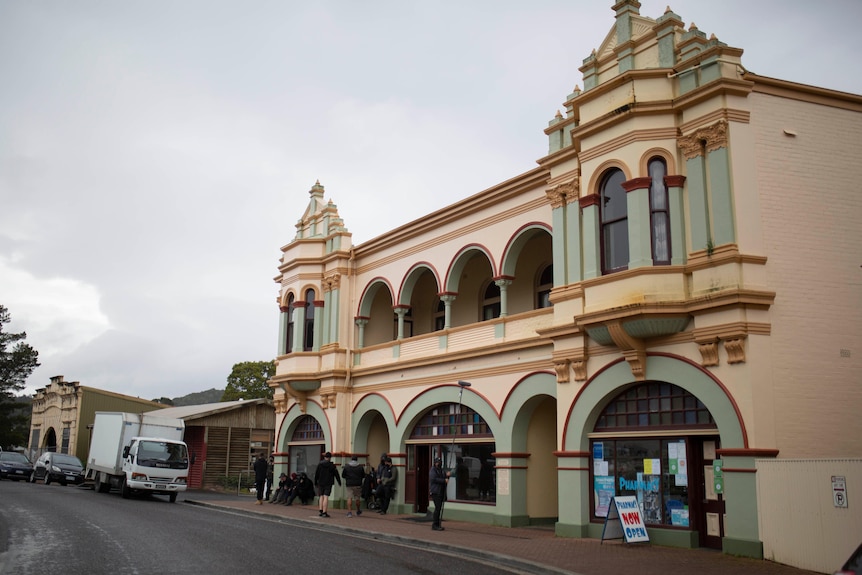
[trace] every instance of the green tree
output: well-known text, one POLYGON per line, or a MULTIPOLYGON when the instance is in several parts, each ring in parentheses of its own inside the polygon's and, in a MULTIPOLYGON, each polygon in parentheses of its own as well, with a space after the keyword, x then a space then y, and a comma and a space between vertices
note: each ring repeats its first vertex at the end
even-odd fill
POLYGON ((227 379, 227 385, 220 401, 232 401, 240 399, 273 398, 273 391, 266 382, 275 374, 275 361, 260 361, 258 362, 242 362, 234 365, 230 374, 227 379))
POLYGON ((27 444, 29 429, 29 412, 23 411, 17 402, 15 394, 24 388, 26 380, 39 365, 37 351, 23 341, 26 337, 26 333, 5 333, 4 326, 11 321, 11 315, 5 306, 0 305, 0 445, 10 446, 27 444))

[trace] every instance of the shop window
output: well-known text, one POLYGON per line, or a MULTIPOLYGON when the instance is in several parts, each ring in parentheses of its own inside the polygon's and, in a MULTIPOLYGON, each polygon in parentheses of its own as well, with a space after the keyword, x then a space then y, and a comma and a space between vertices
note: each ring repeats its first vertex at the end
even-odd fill
POLYGON ((440 442, 432 444, 431 451, 434 457, 439 457, 444 461, 443 467, 452 474, 448 486, 447 496, 449 500, 476 503, 494 503, 496 499, 496 476, 495 461, 492 454, 496 451, 496 446, 490 429, 482 417, 472 409, 458 404, 445 404, 432 409, 425 413, 413 429, 410 439, 427 443, 430 438, 440 442))
POLYGON ((298 420, 290 441, 288 450, 289 456, 289 473, 306 473, 313 481, 314 473, 325 449, 324 435, 323 430, 318 421, 312 416, 304 415, 298 420))
POLYGON ((591 474, 594 488, 592 510, 593 519, 600 520, 607 516, 611 498, 615 496, 635 496, 641 508, 645 525, 691 527, 689 512, 689 480, 688 467, 689 447, 686 440, 677 438, 663 439, 632 438, 628 439, 596 440, 590 441, 593 460, 591 474))
POLYGON ((539 277, 536 292, 536 309, 542 309, 551 307, 550 294, 553 287, 553 265, 547 265, 542 271, 539 277))
POLYGON ((487 286, 484 293, 482 311, 482 321, 498 318, 501 314, 501 296, 500 287, 492 280, 487 286))
POLYGON ((607 274, 627 269, 629 257, 629 246, 626 193, 622 185, 625 181, 625 174, 620 169, 613 169, 604 176, 601 186, 599 207, 600 211, 602 273, 607 274))
POLYGON ((306 291, 305 297, 306 307, 304 331, 303 350, 306 351, 312 351, 314 340, 314 322, 315 308, 314 304, 315 292, 312 288, 306 291))
POLYGON ((661 158, 654 158, 649 161, 648 167, 651 183, 649 192, 652 257, 654 265, 669 265, 671 260, 670 239, 670 224, 669 207, 667 187, 665 183, 665 177, 667 173, 666 162, 661 158))

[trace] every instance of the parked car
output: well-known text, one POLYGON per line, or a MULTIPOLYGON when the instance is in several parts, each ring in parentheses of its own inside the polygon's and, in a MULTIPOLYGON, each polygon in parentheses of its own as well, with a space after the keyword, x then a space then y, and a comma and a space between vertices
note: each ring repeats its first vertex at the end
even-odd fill
POLYGON ((63 485, 70 483, 78 485, 84 483, 84 468, 80 460, 76 457, 71 455, 52 452, 47 452, 38 458, 33 467, 33 472, 30 479, 31 482, 35 482, 39 479, 42 479, 46 485, 55 480, 63 485))
POLYGON ((17 452, 4 452, 0 451, 0 479, 10 479, 15 481, 24 480, 29 480, 32 474, 33 464, 25 455, 17 452))
POLYGON ((850 557, 843 566, 841 570, 836 571, 834 575, 858 575, 862 574, 862 544, 861 544, 850 557))

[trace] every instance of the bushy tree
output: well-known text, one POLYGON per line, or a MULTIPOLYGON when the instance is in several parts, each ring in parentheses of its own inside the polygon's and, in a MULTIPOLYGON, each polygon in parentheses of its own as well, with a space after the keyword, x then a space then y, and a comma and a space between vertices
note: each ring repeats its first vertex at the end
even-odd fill
POLYGON ((234 365, 230 374, 227 379, 227 385, 223 395, 221 401, 232 401, 242 399, 273 398, 273 390, 267 385, 267 381, 275 374, 275 361, 260 361, 258 362, 242 362, 234 365))
POLYGON ((0 305, 0 445, 10 446, 26 444, 29 432, 29 412, 22 410, 16 402, 15 394, 24 388, 26 380, 39 365, 38 352, 25 342, 26 333, 5 333, 4 326, 11 321, 11 315, 5 306, 0 305))

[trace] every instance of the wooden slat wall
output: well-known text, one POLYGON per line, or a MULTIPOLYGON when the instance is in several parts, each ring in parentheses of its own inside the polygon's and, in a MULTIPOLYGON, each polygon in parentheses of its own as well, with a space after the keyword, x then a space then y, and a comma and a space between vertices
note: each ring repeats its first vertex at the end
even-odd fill
POLYGON ((206 436, 207 452, 204 473, 204 483, 207 485, 217 485, 219 477, 227 476, 229 447, 230 429, 225 427, 208 427, 206 436))
POLYGON ((230 429, 230 450, 228 463, 230 475, 233 476, 237 475, 240 471, 244 471, 250 469, 250 439, 251 431, 246 428, 237 428, 235 427, 230 429))

